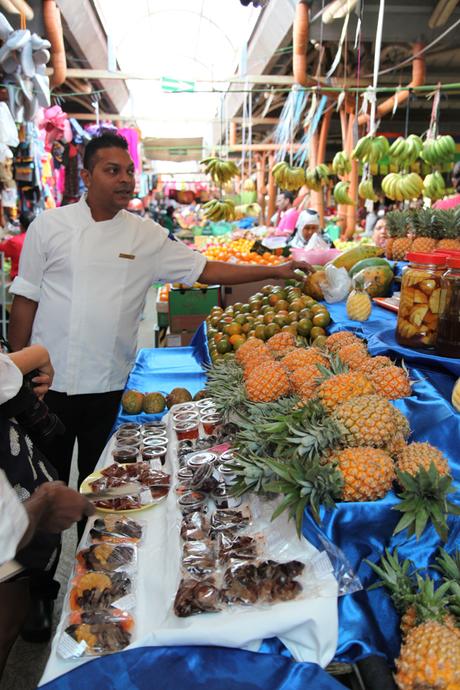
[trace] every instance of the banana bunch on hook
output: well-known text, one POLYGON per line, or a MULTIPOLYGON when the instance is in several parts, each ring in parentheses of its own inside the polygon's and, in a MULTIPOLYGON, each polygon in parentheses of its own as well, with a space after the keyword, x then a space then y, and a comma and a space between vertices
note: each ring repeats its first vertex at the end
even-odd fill
POLYGON ((200 161, 200 165, 205 166, 205 173, 210 175, 215 184, 220 185, 225 184, 240 173, 238 166, 233 161, 229 160, 225 161, 216 157, 209 157, 200 161))
POLYGON ((203 212, 205 219, 212 221, 232 221, 236 219, 235 203, 230 200, 220 200, 214 199, 202 205, 203 212))
POLYGON ((323 163, 318 165, 311 169, 308 169, 306 173, 306 184, 308 188, 314 191, 320 191, 323 186, 327 186, 329 179, 329 167, 323 163))
POLYGON ((358 160, 363 163, 377 163, 388 154, 390 146, 388 141, 384 135, 374 136, 368 135, 359 139, 351 154, 352 158, 358 160))
POLYGON ((421 154, 423 150, 424 144, 421 138, 417 135, 411 134, 406 139, 402 137, 398 137, 391 145, 388 152, 391 161, 396 164, 401 168, 406 168, 415 162, 421 154))
POLYGON ((456 145, 454 139, 449 135, 445 135, 432 139, 427 139, 424 144, 421 156, 424 161, 430 165, 440 165, 452 161, 456 152, 456 145))
POLYGON ((434 201, 441 199, 446 195, 446 188, 444 180, 440 172, 436 171, 431 174, 426 175, 423 181, 423 196, 427 197, 434 201))
POLYGON ((338 151, 340 152, 336 153, 332 162, 332 170, 335 175, 342 177, 351 172, 352 167, 350 159, 347 153, 343 151, 338 151))
POLYGON ((302 167, 292 166, 285 162, 277 162, 272 169, 272 173, 276 184, 281 189, 294 192, 299 190, 305 183, 305 171, 302 167))
POLYGON ((354 205, 353 199, 349 196, 349 192, 350 182, 344 181, 339 181, 335 186, 333 192, 334 199, 337 205, 341 204, 346 205, 354 205))
POLYGON ((383 191, 388 198, 395 201, 402 201, 416 199, 422 194, 424 183, 423 179, 416 173, 403 174, 399 173, 390 173, 383 178, 381 186, 383 191))
POLYGON ((360 183, 358 187, 358 193, 360 197, 365 200, 369 200, 374 202, 378 201, 378 197, 375 192, 373 185, 373 180, 372 176, 368 176, 367 178, 363 178, 360 183))

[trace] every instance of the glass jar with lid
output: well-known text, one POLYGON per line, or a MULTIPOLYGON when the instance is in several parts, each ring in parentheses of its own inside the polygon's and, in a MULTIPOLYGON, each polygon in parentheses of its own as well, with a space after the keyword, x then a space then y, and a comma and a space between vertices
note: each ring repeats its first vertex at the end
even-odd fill
POLYGON ((446 257, 439 253, 409 252, 407 256, 409 264, 403 274, 401 284, 401 293, 396 331, 396 339, 398 343, 407 347, 418 348, 433 348, 436 342, 441 301, 441 277, 446 267, 446 257))
POLYGON ((453 254, 447 258, 447 271, 442 275, 441 282, 441 310, 439 316, 438 331, 438 335, 436 343, 436 350, 438 354, 445 356, 458 358, 460 355, 460 252, 456 255, 453 254))

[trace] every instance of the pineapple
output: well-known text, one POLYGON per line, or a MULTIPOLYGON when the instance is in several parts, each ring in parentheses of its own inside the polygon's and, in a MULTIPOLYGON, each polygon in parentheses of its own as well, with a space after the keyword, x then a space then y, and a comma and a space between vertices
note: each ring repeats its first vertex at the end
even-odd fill
POLYGON ((387 400, 378 394, 370 394, 357 397, 340 404, 334 410, 330 417, 339 425, 342 442, 348 446, 370 446, 384 448, 397 433, 407 438, 409 431, 409 425, 404 415, 387 400))
POLYGON ((268 350, 262 351, 257 350, 253 358, 248 361, 243 367, 244 372, 243 376, 245 381, 255 369, 264 364, 268 365, 269 364, 275 361, 268 350))
POLYGON ((375 387, 376 392, 391 400, 411 396, 411 383, 407 372, 404 368, 394 365, 390 365, 373 371, 366 374, 373 383, 375 387))
POLYGON ((401 472, 405 472, 415 477, 421 467, 427 472, 433 462, 439 474, 443 476, 449 474, 449 465, 447 460, 441 451, 427 442, 413 442, 405 447, 398 456, 397 469, 401 472))
POLYGON ((436 246, 436 242, 435 211, 429 208, 415 210, 412 213, 410 219, 413 233, 415 237, 412 242, 410 250, 416 252, 432 252, 436 246))
POLYGON ((451 583, 447 582, 435 589, 433 580, 417 575, 415 580, 415 566, 410 560, 404 560, 401 564, 396 549, 392 555, 388 550, 378 566, 367 560, 366 562, 382 579, 368 589, 372 589, 384 585, 389 591, 395 607, 402 617, 401 625, 403 634, 403 643, 397 660, 395 680, 400 690, 457 690, 460 686, 460 632, 455 626, 455 619, 448 612, 448 590, 451 583))
POLYGON ((268 402, 276 400, 288 394, 290 390, 290 383, 286 372, 283 366, 276 362, 263 362, 260 366, 256 367, 247 378, 245 384, 246 394, 249 401, 256 402, 268 402))
POLYGON ((291 351, 296 345, 296 339, 293 333, 288 331, 283 331, 276 334, 269 339, 266 344, 270 351, 275 355, 284 355, 291 351))
POLYGON ((243 366, 247 362, 251 360, 255 355, 255 353, 258 353, 262 351, 268 351, 265 344, 260 340, 256 338, 250 338, 241 345, 238 349, 235 354, 235 358, 238 363, 243 366))
POLYGON ((460 377, 456 382, 453 388, 451 398, 452 405, 459 413, 460 411, 460 377))
POLYGON ((369 357, 363 360, 359 366, 358 365, 357 370, 365 374, 365 375, 369 375, 385 367, 390 367, 393 363, 389 357, 379 355, 374 357, 369 357))
POLYGON ((361 447, 359 448, 347 448, 332 455, 329 460, 336 464, 344 479, 344 484, 341 499, 345 501, 374 501, 384 497, 391 488, 395 477, 393 462, 390 456, 382 450, 370 447, 361 447))
POLYGON ((435 620, 429 620, 412 629, 408 634, 396 663, 397 670, 395 680, 400 690, 457 690, 460 686, 460 636, 449 627, 435 620))
POLYGON ((387 259, 400 260, 404 260, 407 252, 411 249, 412 238, 408 236, 408 230, 409 216, 406 211, 393 211, 386 214, 386 220, 388 232, 390 237, 386 244, 385 252, 387 259))
POLYGON ((366 292, 362 281, 354 280, 354 287, 348 296, 346 302, 346 309, 348 317, 352 320, 362 322, 368 320, 371 313, 372 306, 371 299, 368 293, 366 292))
POLYGON ((320 373, 317 366, 313 364, 310 364, 305 366, 301 366, 290 372, 289 377, 293 391, 303 400, 307 400, 313 397, 319 385, 320 373))
MULTIPOLYGON (((325 355, 317 348, 311 347, 309 348, 297 348, 288 353, 282 358, 281 363, 288 371, 292 372, 301 367, 316 365, 321 365, 326 368, 330 366, 329 361, 325 355)), ((318 375, 318 370, 316 372, 318 375)))
POLYGON ((338 331, 328 336, 326 340, 326 348, 332 353, 338 353, 343 346, 347 344, 351 344, 357 342, 362 343, 362 340, 353 333, 349 331, 338 331))
POLYGON ((339 404, 357 396, 375 393, 376 389, 371 381, 365 375, 358 372, 351 372, 349 373, 341 373, 328 376, 319 386, 316 392, 318 398, 326 410, 330 412, 339 404))
POLYGON ((354 370, 359 368, 364 362, 366 360, 370 358, 366 347, 362 341, 345 345, 341 349, 338 354, 341 362, 349 367, 349 368, 354 370))
POLYGON ((450 210, 436 210, 435 213, 436 223, 439 228, 439 234, 441 237, 437 244, 437 249, 447 249, 460 250, 460 207, 450 210))

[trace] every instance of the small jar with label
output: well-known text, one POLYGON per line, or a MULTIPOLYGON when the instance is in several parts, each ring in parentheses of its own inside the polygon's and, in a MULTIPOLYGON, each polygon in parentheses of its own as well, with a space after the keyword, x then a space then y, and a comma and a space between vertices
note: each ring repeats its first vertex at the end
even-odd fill
POLYGON ((396 339, 398 343, 406 347, 428 349, 433 348, 437 338, 439 316, 441 309, 441 277, 445 269, 446 257, 439 253, 433 253, 409 252, 407 256, 409 264, 402 277, 401 286, 401 293, 396 331, 396 339))
POLYGON ((438 336, 436 342, 436 352, 443 356, 460 358, 460 251, 456 256, 453 254, 447 258, 447 270, 443 275, 441 281, 441 309, 439 317, 438 330, 438 336))

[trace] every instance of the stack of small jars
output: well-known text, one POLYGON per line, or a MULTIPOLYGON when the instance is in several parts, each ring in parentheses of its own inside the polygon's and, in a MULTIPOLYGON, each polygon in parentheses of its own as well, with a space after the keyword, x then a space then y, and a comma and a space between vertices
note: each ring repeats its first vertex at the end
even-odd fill
POLYGON ((116 432, 115 437, 115 445, 112 451, 113 459, 119 463, 125 463, 136 462, 141 459, 145 461, 159 461, 163 466, 166 459, 168 442, 166 426, 163 422, 147 422, 143 424, 133 422, 129 422, 121 425, 116 432))
POLYGON ((172 411, 173 427, 177 437, 178 441, 188 440, 195 441, 199 439, 201 434, 205 437, 214 434, 217 428, 222 422, 221 416, 217 412, 214 402, 208 398, 195 402, 185 403, 174 406, 172 411))

